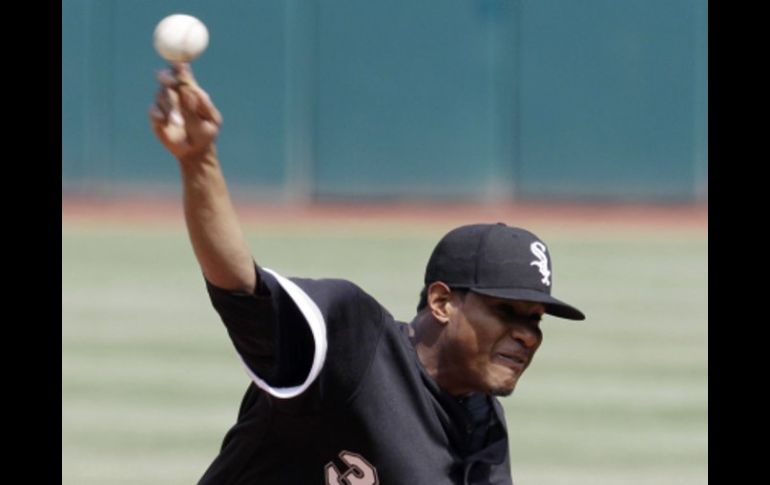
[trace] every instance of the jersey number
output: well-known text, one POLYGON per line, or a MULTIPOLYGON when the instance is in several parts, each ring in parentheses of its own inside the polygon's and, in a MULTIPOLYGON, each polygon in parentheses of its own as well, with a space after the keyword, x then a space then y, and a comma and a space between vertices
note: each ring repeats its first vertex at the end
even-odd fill
POLYGON ((341 461, 347 465, 348 469, 342 474, 333 462, 329 462, 325 467, 326 485, 379 485, 376 469, 360 455, 347 451, 342 451, 339 455, 341 461))

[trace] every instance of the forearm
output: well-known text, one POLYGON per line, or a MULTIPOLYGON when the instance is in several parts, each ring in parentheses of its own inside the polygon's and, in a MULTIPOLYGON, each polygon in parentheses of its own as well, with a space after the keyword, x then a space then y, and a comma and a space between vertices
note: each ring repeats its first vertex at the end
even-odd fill
POLYGON ((182 177, 185 220, 194 252, 205 277, 212 284, 225 290, 238 290, 252 293, 256 287, 257 279, 253 261, 229 195, 216 153, 215 143, 223 118, 206 92, 202 90, 193 77, 188 63, 174 63, 171 68, 158 72, 158 80, 161 86, 156 95, 156 101, 149 111, 154 132, 161 142, 178 161, 182 177))
POLYGON ((230 197, 213 144, 210 149, 192 159, 180 159, 179 163, 182 175, 185 218, 188 232, 195 255, 206 279, 214 285, 224 289, 252 292, 257 284, 253 260, 230 197))

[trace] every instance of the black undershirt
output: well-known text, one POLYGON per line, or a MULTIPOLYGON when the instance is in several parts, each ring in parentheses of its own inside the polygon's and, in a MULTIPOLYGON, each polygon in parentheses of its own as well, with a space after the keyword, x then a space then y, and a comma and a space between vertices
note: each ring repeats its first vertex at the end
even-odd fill
POLYGON ((459 403, 464 407, 467 412, 471 431, 466 433, 468 438, 468 451, 471 454, 483 448, 487 443, 487 438, 492 416, 492 409, 487 395, 480 393, 475 393, 459 399, 459 403))

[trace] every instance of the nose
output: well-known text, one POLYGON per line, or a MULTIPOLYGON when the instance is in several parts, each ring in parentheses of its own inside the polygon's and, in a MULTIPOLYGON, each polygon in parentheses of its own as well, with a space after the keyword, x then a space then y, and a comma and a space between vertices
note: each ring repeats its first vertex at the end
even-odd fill
POLYGON ((522 345, 528 349, 536 349, 539 345, 542 339, 542 333, 538 327, 530 325, 514 325, 511 330, 511 335, 513 339, 519 341, 522 345))

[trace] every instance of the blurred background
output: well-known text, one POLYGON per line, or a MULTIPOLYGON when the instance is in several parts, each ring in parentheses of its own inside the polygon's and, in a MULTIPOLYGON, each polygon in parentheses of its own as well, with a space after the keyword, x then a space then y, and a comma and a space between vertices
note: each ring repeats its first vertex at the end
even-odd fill
POLYGON ((463 197, 472 199, 541 198, 603 198, 615 200, 703 200, 707 195, 707 2, 699 0, 458 0, 363 2, 354 0, 164 1, 68 0, 62 3, 62 142, 63 186, 68 193, 111 194, 120 189, 178 188, 176 167, 148 132, 147 110, 155 91, 154 72, 165 65, 152 48, 152 33, 159 19, 169 13, 185 12, 201 18, 210 30, 210 47, 192 66, 226 118, 219 148, 230 179, 256 196, 293 198, 376 197, 463 197))
POLYGON ((183 226, 177 165, 151 134, 147 114, 156 89, 155 72, 166 65, 151 46, 155 24, 171 13, 190 13, 209 27, 210 46, 192 67, 225 118, 218 149, 256 260, 286 275, 350 278, 380 300, 401 321, 413 317, 424 266, 435 242, 450 228, 463 223, 502 221, 532 229, 549 243, 554 260, 554 293, 585 311, 589 319, 580 325, 545 319, 545 344, 512 398, 506 400, 514 482, 521 484, 707 484, 707 400, 708 6, 706 0, 442 0, 367 2, 348 0, 130 0, 62 0, 62 471, 64 484, 195 483, 213 458, 228 427, 233 423, 248 380, 208 299, 183 226))

